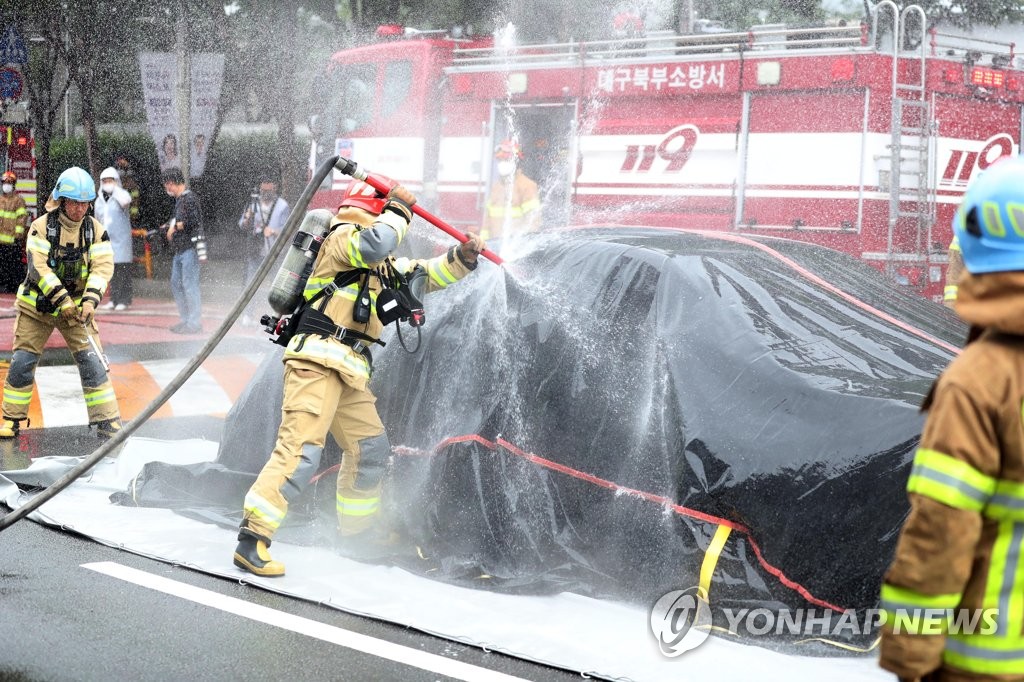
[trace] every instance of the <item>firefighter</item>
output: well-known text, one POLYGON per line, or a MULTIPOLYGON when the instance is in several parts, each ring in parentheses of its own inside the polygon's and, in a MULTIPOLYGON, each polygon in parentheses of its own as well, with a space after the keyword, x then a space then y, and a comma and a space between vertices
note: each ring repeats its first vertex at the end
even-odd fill
POLYGON ((373 365, 369 347, 377 342, 383 329, 382 318, 392 308, 372 304, 395 293, 381 282, 395 279, 393 269, 409 275, 412 294, 419 288, 427 292, 442 289, 476 269, 478 254, 485 248, 483 240, 471 233, 469 241, 429 260, 396 259, 391 255, 407 233, 415 197, 405 188, 395 185, 385 199, 364 182, 352 181, 320 249, 304 291, 305 306, 292 318, 297 328, 286 349, 282 419, 273 453, 244 499, 243 518, 233 559, 236 566, 261 576, 283 576, 284 565, 270 558, 268 548, 289 507, 316 472, 328 431, 344 450, 337 483, 336 507, 340 534, 349 545, 357 545, 371 536, 379 514, 382 478, 391 447, 368 386, 373 365))
POLYGON ((954 235, 948 249, 948 260, 945 283, 943 304, 948 307, 953 308, 957 299, 958 289, 958 283, 964 271, 964 263, 958 239, 956 235, 954 235))
POLYGON ((89 173, 78 167, 71 167, 60 175, 45 208, 47 212, 30 225, 27 240, 28 272, 17 293, 13 353, 4 388, 0 438, 12 438, 18 434, 21 422, 27 418, 33 387, 35 369, 46 342, 56 327, 62 335, 78 367, 90 425, 96 426, 99 437, 108 439, 121 428, 118 407, 112 386, 100 357, 101 350, 94 314, 113 272, 113 251, 103 225, 91 215, 90 206, 96 195, 95 183, 89 173))
POLYGON ((881 591, 881 604, 886 616, 882 629, 880 664, 903 680, 1024 680, 1024 630, 1021 605, 1024 600, 1024 572, 1021 565, 1021 545, 1024 534, 1024 428, 1020 414, 1024 399, 1024 232, 1018 230, 1024 198, 1024 157, 997 161, 970 185, 953 223, 967 271, 960 281, 955 311, 972 326, 967 346, 935 382, 923 406, 928 416, 907 485, 911 507, 881 591), (964 626, 971 617, 978 627, 964 626))
POLYGON ((15 291, 23 276, 22 256, 24 249, 25 231, 30 221, 30 216, 25 201, 16 191, 17 175, 11 171, 6 171, 0 178, 2 185, 2 193, 0 193, 0 288, 4 291, 15 291))
POLYGON ((511 140, 505 140, 495 148, 495 161, 498 180, 492 185, 486 208, 486 215, 481 237, 486 240, 496 240, 507 236, 536 231, 540 227, 541 207, 537 183, 528 177, 521 168, 523 156, 519 143, 511 140))

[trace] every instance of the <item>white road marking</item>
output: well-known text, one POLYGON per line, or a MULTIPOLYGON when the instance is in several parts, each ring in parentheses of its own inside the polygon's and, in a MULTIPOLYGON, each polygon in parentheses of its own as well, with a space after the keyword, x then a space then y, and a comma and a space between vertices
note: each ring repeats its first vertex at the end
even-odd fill
MULTIPOLYGON (((80 378, 76 365, 38 367, 35 374, 35 383, 43 415, 43 425, 47 427, 75 426, 89 424, 88 416, 82 393, 80 378)), ((229 411, 234 400, 202 365, 178 392, 168 402, 174 416, 190 416, 214 414, 223 414, 229 411)), ((181 358, 138 361, 162 390, 189 360, 181 358)), ((263 360, 263 354, 242 354, 235 356, 251 361, 254 373, 263 360)))
POLYGON ((44 425, 48 427, 83 425, 88 424, 89 420, 85 404, 77 365, 37 367, 35 381, 41 406, 44 425))
POLYGON ((125 566, 114 562, 95 562, 80 565, 84 568, 141 586, 252 620, 410 666, 470 682, 515 682, 523 679, 440 656, 272 609, 125 566))
MULTIPOLYGON (((174 416, 188 416, 224 413, 230 410, 233 401, 210 374, 201 366, 168 401, 174 416)), ((162 390, 171 382, 188 360, 188 358, 169 361, 142 361, 141 363, 162 390)))

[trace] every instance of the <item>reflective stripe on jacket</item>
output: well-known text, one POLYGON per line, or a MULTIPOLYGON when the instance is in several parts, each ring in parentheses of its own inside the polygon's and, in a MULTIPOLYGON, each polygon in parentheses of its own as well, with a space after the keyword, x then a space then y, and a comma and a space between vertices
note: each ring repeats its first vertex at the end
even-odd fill
MULTIPOLYGON (((38 316, 37 305, 38 291, 28 283, 34 282, 51 303, 58 308, 70 301, 77 305, 88 299, 98 306, 113 273, 113 252, 102 223, 89 216, 85 219, 93 221, 93 242, 81 258, 74 287, 76 294, 72 297, 48 264, 51 246, 46 237, 47 214, 43 214, 30 225, 26 245, 28 269, 26 280, 18 288, 16 306, 20 311, 38 316)), ((62 212, 59 217, 61 227, 60 244, 79 244, 81 223, 72 223, 62 212)))
POLYGON ((12 244, 16 241, 23 238, 25 230, 25 225, 28 215, 27 207, 22 197, 16 193, 0 194, 0 244, 12 244))
POLYGON ((958 293, 958 283, 965 269, 961 250, 956 236, 955 235, 948 249, 948 260, 944 291, 944 305, 951 306, 956 301, 958 293))
MULTIPOLYGON (((428 273, 426 292, 437 291, 464 277, 471 271, 457 255, 455 247, 432 259, 393 258, 392 254, 404 238, 409 224, 405 217, 387 210, 375 219, 370 213, 359 211, 344 213, 345 220, 357 219, 362 213, 370 224, 364 225, 335 219, 330 232, 321 247, 304 291, 304 297, 308 300, 330 284, 338 273, 358 268, 377 268, 390 259, 400 272, 408 273, 421 264, 428 273)), ((337 370, 352 387, 364 390, 370 377, 371 369, 363 356, 338 340, 311 335, 294 336, 285 352, 285 359, 300 358, 337 370)), ((368 323, 359 324, 354 321, 353 314, 360 281, 342 288, 329 298, 324 311, 336 324, 378 339, 384 329, 372 304, 368 323)), ((381 290, 380 279, 371 276, 368 293, 373 304, 381 290)))
POLYGON ((538 229, 541 206, 537 183, 518 170, 511 182, 501 179, 492 186, 486 208, 486 214, 481 236, 485 239, 497 239, 503 237, 505 232, 514 233, 532 232, 538 229))

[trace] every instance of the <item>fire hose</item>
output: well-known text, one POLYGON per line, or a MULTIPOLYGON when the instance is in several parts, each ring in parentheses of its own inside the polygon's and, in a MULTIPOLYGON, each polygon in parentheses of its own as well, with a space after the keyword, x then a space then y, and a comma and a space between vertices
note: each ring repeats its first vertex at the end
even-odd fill
POLYGON ((63 490, 116 449, 176 393, 214 350, 243 311, 275 264, 279 255, 291 245, 294 234, 301 222, 307 207, 315 191, 330 172, 336 168, 342 172, 352 163, 334 156, 320 165, 296 202, 295 208, 285 225, 280 236, 270 250, 252 279, 244 289, 224 320, 203 346, 155 398, 148 406, 111 438, 48 487, 15 510, 0 518, 0 532, 31 513, 63 490))
MULTIPOLYGON (((347 175, 367 183, 381 194, 386 196, 390 190, 388 186, 378 177, 369 172, 359 168, 357 163, 340 156, 338 163, 338 170, 347 175)), ((465 243, 470 240, 467 235, 453 227, 426 209, 415 203, 412 208, 413 212, 434 226, 450 235, 461 243, 465 243)), ((502 265, 504 261, 495 253, 489 249, 484 249, 480 254, 498 265, 502 265)))
MULTIPOLYGON (((203 346, 153 400, 148 406, 111 438, 53 483, 20 507, 0 518, 0 532, 30 514, 59 493, 114 451, 174 395, 210 355, 246 307, 285 249, 290 246, 313 194, 333 169, 365 182, 384 195, 390 190, 382 181, 359 168, 355 162, 335 155, 320 165, 296 202, 295 207, 283 229, 256 272, 220 325, 203 346)), ((462 243, 469 241, 468 237, 422 207, 413 205, 414 213, 462 243)), ((500 266, 503 259, 486 248, 480 253, 500 266)))

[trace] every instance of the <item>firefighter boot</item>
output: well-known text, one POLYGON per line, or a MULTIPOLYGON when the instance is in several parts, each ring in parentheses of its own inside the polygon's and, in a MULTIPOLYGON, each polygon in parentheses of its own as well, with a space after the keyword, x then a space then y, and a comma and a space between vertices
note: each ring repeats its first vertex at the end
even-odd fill
POLYGON ((268 549, 270 541, 242 527, 238 536, 239 542, 232 557, 234 565, 259 576, 270 577, 284 576, 285 568, 282 563, 272 560, 268 549))
POLYGON ((18 435, 20 428, 20 422, 23 420, 4 417, 2 423, 0 426, 0 439, 11 439, 18 435))
POLYGON ((115 417, 115 418, 100 421, 95 424, 98 438, 105 440, 109 440, 121 430, 122 426, 120 419, 115 417))

